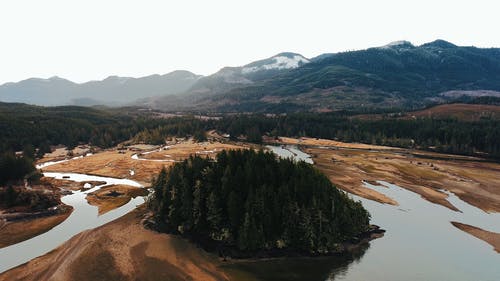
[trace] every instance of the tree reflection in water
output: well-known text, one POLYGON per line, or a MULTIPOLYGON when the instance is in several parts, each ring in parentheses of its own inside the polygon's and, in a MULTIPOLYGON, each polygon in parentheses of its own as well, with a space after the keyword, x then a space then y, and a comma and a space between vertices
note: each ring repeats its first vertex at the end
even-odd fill
POLYGON ((335 280, 335 276, 344 276, 350 265, 354 263, 358 263, 370 246, 369 243, 365 243, 355 250, 338 256, 322 257, 306 257, 288 258, 266 259, 254 261, 235 261, 222 266, 222 269, 230 275, 232 280, 247 281, 316 281, 335 280))

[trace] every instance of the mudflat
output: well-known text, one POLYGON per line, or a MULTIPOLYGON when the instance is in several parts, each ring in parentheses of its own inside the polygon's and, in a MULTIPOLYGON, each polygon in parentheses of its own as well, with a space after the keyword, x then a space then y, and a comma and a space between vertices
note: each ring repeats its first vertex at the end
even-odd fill
POLYGON ((462 200, 487 212, 500 212, 500 164, 485 161, 479 158, 464 156, 441 154, 424 151, 356 144, 309 138, 299 139, 279 138, 283 144, 298 144, 305 151, 311 155, 317 168, 326 174, 332 182, 342 189, 365 198, 388 204, 398 204, 394 200, 380 193, 364 187, 363 182, 387 181, 419 194, 425 199, 431 202, 442 205, 453 210, 458 210, 447 199, 448 195, 444 190, 454 193, 462 200))
POLYGON ((49 172, 66 172, 87 174, 119 178, 128 178, 139 182, 145 185, 149 184, 152 178, 160 171, 162 167, 168 167, 177 161, 181 161, 194 154, 204 155, 208 157, 213 157, 219 152, 225 149, 241 149, 247 147, 242 145, 221 143, 222 142, 209 142, 197 143, 190 141, 185 141, 169 146, 165 149, 149 151, 143 151, 139 149, 136 151, 129 150, 121 151, 116 149, 112 149, 89 156, 45 167, 42 171, 49 172), (132 158, 135 154, 137 159, 132 158))
POLYGON ((463 231, 468 233, 473 236, 484 241, 492 246, 496 252, 500 254, 500 233, 497 233, 484 230, 480 228, 476 227, 470 225, 457 222, 451 222, 453 226, 463 231))
POLYGON ((145 209, 140 208, 110 223, 98 228, 80 233, 59 247, 47 254, 1 274, 0 280, 134 280, 184 280, 205 281, 228 280, 226 274, 218 268, 220 262, 217 257, 205 252, 187 241, 175 236, 155 232, 144 228, 140 221, 144 217, 145 209))
POLYGON ((15 244, 34 237, 48 231, 62 222, 71 214, 71 209, 68 209, 67 211, 61 214, 54 215, 46 217, 24 220, 12 222, 7 222, 0 226, 0 248, 15 244))

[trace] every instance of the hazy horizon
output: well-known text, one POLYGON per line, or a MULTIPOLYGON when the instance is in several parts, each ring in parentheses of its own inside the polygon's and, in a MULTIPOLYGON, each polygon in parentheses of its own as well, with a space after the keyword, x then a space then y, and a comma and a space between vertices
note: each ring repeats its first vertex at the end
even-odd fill
POLYGON ((409 2, 385 0, 381 1, 353 1, 337 3, 330 1, 309 1, 305 3, 294 1, 254 1, 250 3, 235 3, 231 1, 184 1, 176 3, 160 1, 77 1, 48 0, 43 2, 26 0, 0 4, 0 29, 4 43, 0 48, 0 59, 2 66, 0 73, 0 84, 19 81, 34 77, 45 78, 57 76, 79 83, 104 79, 110 76, 141 77, 156 74, 165 74, 175 70, 187 70, 200 75, 210 75, 225 66, 238 66, 283 52, 297 52, 309 58, 326 53, 363 49, 384 45, 393 41, 406 40, 418 45, 438 39, 446 40, 458 45, 482 47, 500 47, 500 39, 495 28, 500 25, 495 4, 485 0, 466 3, 447 1, 432 1, 409 2))

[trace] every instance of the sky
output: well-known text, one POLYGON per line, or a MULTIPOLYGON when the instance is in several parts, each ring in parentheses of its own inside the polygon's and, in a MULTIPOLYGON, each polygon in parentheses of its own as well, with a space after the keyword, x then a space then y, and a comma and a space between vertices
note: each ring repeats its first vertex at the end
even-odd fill
POLYGON ((352 0, 344 1, 326 0, 286 1, 190 0, 174 1, 136 0, 1 0, 0 8, 0 83, 22 80, 31 77, 47 78, 57 76, 80 82, 103 79, 111 75, 138 77, 154 74, 164 74, 174 70, 183 69, 207 76, 225 66, 239 66, 286 51, 297 52, 309 58, 325 53, 362 49, 384 45, 392 41, 407 40, 417 45, 437 39, 444 39, 458 45, 485 47, 500 47, 500 18, 498 14, 500 7, 495 0, 454 1, 442 0, 399 1, 387 0, 352 0))

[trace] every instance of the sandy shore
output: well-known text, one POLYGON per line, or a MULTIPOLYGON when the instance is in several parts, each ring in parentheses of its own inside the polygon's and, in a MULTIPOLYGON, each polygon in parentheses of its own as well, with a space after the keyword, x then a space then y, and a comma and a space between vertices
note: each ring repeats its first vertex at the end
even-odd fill
POLYGON ((388 204, 398 204, 393 200, 380 193, 363 186, 363 181, 374 182, 381 180, 392 183, 419 194, 428 201, 442 205, 453 210, 458 210, 447 199, 448 195, 441 190, 447 190, 454 193, 462 200, 487 212, 500 212, 500 164, 487 162, 474 157, 451 155, 389 147, 374 146, 363 144, 351 144, 327 140, 304 138, 299 140, 287 138, 281 138, 282 143, 295 144, 299 143, 306 152, 312 155, 315 165, 328 176, 331 181, 342 189, 365 198, 388 204))
POLYGON ((104 214, 114 209, 122 206, 129 202, 133 198, 140 196, 146 196, 148 192, 145 188, 139 188, 131 186, 123 185, 109 185, 87 195, 86 199, 90 205, 93 205, 98 207, 99 216, 100 215, 104 214), (111 193, 116 191, 116 194, 111 193))
POLYGON ((69 210, 62 214, 39 218, 12 222, 8 222, 0 226, 0 248, 15 244, 34 237, 48 231, 62 222, 71 214, 71 210, 69 210))
POLYGON ((220 261, 214 256, 203 251, 181 238, 144 229, 140 222, 143 216, 144 209, 134 211, 117 220, 96 229, 80 233, 56 249, 45 255, 6 272, 0 275, 0 281, 15 280, 122 280, 174 280, 213 281, 228 280, 227 276, 218 268, 220 261))
POLYGON ((245 146, 222 143, 217 142, 211 143, 210 142, 196 143, 190 141, 186 141, 171 146, 167 149, 137 156, 145 160, 132 159, 133 154, 141 154, 141 151, 129 151, 107 150, 90 156, 61 163, 46 167, 42 171, 51 172, 66 172, 79 173, 120 178, 128 178, 139 182, 147 186, 153 177, 160 171, 162 167, 168 167, 173 165, 174 161, 181 161, 193 154, 196 154, 204 156, 213 157, 219 152, 225 149, 238 149, 245 148, 245 146))
POLYGON ((488 231, 469 225, 457 222, 451 222, 455 227, 476 237, 477 238, 482 240, 494 247, 495 251, 500 254, 500 233, 497 233, 488 231))

